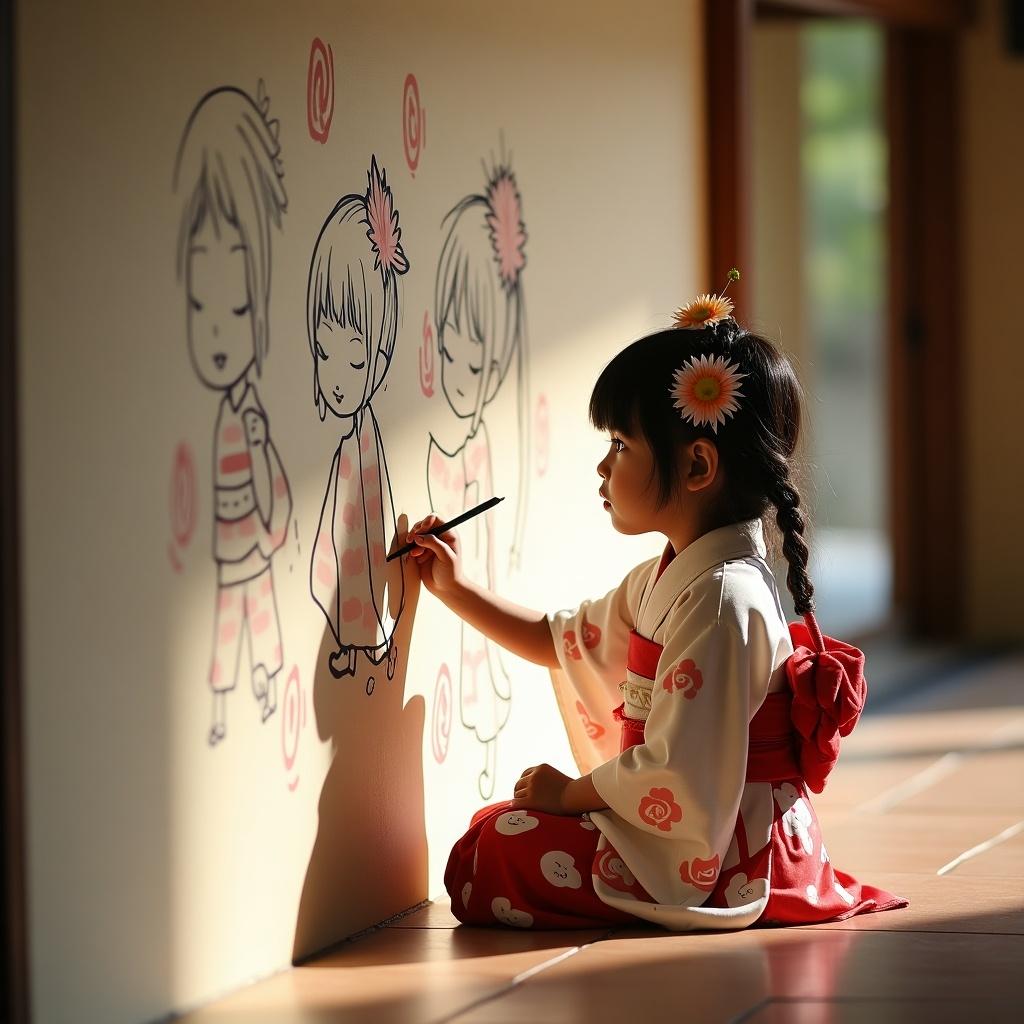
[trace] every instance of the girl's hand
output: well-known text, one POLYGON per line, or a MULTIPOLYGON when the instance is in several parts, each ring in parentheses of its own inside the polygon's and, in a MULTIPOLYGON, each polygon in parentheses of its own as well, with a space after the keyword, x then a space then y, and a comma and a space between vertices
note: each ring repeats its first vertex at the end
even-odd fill
POLYGON ((464 582, 458 539, 452 531, 428 537, 425 533, 443 521, 437 516, 432 514, 414 524, 403 543, 413 542, 419 545, 409 554, 423 583, 432 594, 441 597, 458 589, 464 582))
POLYGON ((537 810, 552 814, 563 815, 568 813, 564 807, 564 792, 572 780, 546 763, 525 770, 515 786, 512 809, 537 810))

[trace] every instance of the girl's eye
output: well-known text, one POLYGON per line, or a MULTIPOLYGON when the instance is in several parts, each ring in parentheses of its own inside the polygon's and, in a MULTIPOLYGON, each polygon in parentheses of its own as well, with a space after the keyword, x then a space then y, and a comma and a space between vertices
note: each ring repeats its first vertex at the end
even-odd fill
POLYGON ((325 361, 328 359, 328 355, 320 343, 317 341, 315 345, 317 356, 321 360, 325 361))
POLYGON ((474 375, 478 375, 481 371, 482 367, 475 367, 470 365, 469 369, 474 375))
POLYGON ((624 450, 625 445, 620 439, 616 438, 611 438, 611 444, 615 452, 619 453, 624 450))
POLYGON ((201 312, 204 306, 200 302, 190 295, 189 298, 189 303, 192 309, 196 312, 201 312))
POLYGON ((365 367, 365 360, 355 363, 350 363, 351 368, 355 370, 361 369, 365 367))
POLYGON ((233 309, 234 315, 238 316, 242 316, 248 313, 250 307, 248 302, 241 306, 233 309))

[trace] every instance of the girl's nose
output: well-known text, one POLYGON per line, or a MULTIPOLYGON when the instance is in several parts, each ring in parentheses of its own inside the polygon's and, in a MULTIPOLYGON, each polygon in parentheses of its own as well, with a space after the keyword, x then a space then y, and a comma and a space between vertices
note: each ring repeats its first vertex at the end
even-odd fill
POLYGON ((597 471, 599 475, 602 479, 608 479, 608 473, 606 463, 603 459, 597 466, 597 471))

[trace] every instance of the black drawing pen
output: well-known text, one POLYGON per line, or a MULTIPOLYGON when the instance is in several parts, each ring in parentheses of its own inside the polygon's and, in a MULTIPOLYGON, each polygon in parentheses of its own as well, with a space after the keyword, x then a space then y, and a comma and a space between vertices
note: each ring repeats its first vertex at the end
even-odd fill
MULTIPOLYGON (((442 533, 461 524, 477 515, 486 511, 504 499, 504 497, 492 497, 486 501, 466 511, 448 522, 439 524, 426 531, 422 531, 421 535, 427 535, 434 536, 442 533)), ((388 555, 385 561, 390 561, 413 550, 417 547, 414 543, 410 543, 388 555)))

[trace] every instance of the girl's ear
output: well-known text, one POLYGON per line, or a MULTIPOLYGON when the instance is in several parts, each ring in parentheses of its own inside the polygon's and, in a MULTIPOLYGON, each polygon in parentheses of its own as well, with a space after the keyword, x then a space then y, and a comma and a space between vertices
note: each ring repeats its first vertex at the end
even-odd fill
POLYGON ((713 484, 718 474, 719 462, 719 455, 717 447, 709 438, 699 438, 690 445, 689 452, 689 457, 685 483, 687 490, 694 492, 705 489, 713 484))

